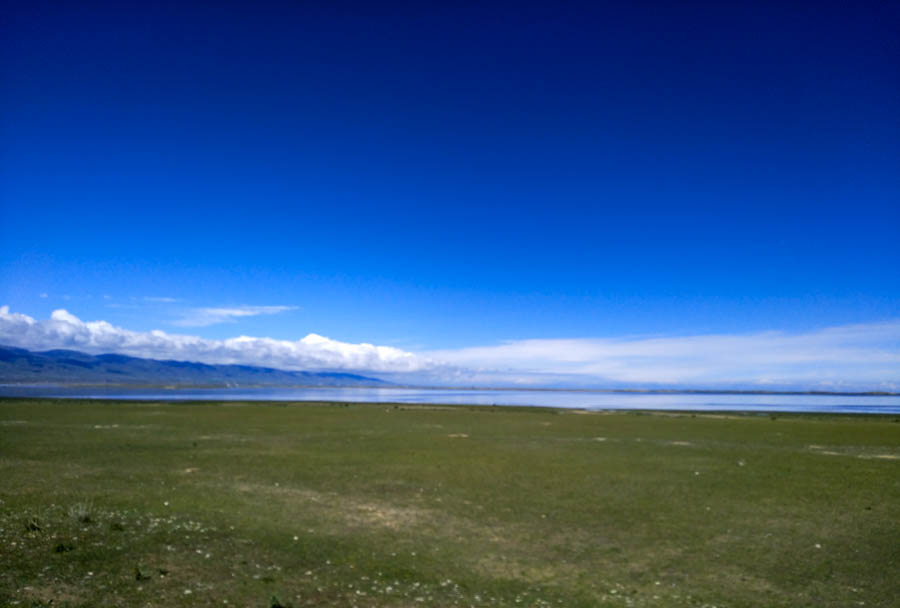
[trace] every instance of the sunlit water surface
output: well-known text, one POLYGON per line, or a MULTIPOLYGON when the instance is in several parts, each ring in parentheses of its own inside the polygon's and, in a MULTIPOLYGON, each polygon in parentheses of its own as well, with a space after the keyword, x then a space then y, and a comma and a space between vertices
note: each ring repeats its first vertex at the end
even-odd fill
POLYGON ((549 391, 519 390, 387 388, 181 388, 174 389, 80 388, 51 386, 0 386, 0 396, 153 400, 273 401, 317 401, 530 406, 539 406, 596 410, 640 409, 653 410, 740 411, 900 414, 900 396, 812 395, 683 393, 627 393, 555 390, 549 391))

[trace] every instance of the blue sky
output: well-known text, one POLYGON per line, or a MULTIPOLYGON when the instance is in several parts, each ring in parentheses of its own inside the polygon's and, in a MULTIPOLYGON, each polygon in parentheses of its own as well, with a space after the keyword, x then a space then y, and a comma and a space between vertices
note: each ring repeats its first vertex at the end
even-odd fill
MULTIPOLYGON (((786 363, 776 370, 751 358, 739 369, 697 375, 710 362, 691 350, 661 383, 781 381, 788 383, 846 382, 875 386, 900 381, 895 323, 900 317, 900 82, 897 69, 899 11, 888 3, 561 3, 453 3, 439 8, 413 3, 186 3, 135 7, 87 2, 68 6, 32 2, 13 5, 4 23, 0 213, 0 306, 39 321, 58 309, 129 332, 160 331, 218 341, 243 335, 291 342, 313 333, 343 344, 379 344, 468 369, 542 378, 573 372, 562 363, 576 341, 678 339, 770 335, 815 337, 832 328, 882 328, 866 334, 866 354, 880 361, 880 375, 860 372, 868 358, 833 362, 801 372, 786 363), (537 359, 464 357, 459 353, 537 340, 550 350, 537 359)), ((642 382, 657 367, 631 359, 625 367, 584 366, 579 383, 642 382)), ((621 356, 587 349, 584 361, 621 356)), ((737 359, 752 347, 738 341, 737 359)))

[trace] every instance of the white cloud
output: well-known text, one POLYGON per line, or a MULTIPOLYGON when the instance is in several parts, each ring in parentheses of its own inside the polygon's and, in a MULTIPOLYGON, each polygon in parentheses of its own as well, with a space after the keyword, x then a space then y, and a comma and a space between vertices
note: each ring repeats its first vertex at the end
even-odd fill
MULTIPOLYGON (((145 301, 157 303, 173 303, 180 301, 176 298, 170 297, 152 297, 148 296, 143 298, 145 301)), ((108 298, 108 295, 103 297, 108 298)))
POLYGON ((243 336, 224 340, 212 340, 184 334, 171 334, 161 331, 137 332, 114 326, 105 321, 84 322, 64 309, 55 310, 47 320, 38 320, 23 314, 10 312, 8 306, 0 307, 0 343, 32 350, 67 348, 93 353, 120 353, 139 357, 213 363, 258 365, 295 370, 322 369, 341 369, 388 373, 410 373, 433 367, 433 363, 426 358, 391 347, 341 342, 311 333, 301 340, 293 341, 243 336))
POLYGON ((837 386, 847 384, 894 387, 900 386, 900 321, 840 326, 793 334, 771 331, 748 334, 650 337, 555 339, 541 339, 512 341, 497 345, 428 352, 429 357, 487 376, 491 374, 514 374, 529 380, 541 375, 563 375, 619 383, 705 386, 732 383, 771 385, 837 386))
MULTIPOLYGON (((798 333, 771 331, 754 333, 682 336, 516 340, 497 345, 415 353, 388 346, 340 342, 312 333, 297 341, 243 336, 222 340, 159 331, 135 332, 101 321, 85 322, 64 310, 55 310, 48 320, 37 320, 0 307, 0 343, 35 350, 70 348, 93 353, 112 352, 157 359, 257 365, 296 370, 334 369, 376 372, 402 382, 428 384, 485 385, 579 385, 583 386, 650 385, 702 388, 741 386, 867 390, 900 390, 900 320, 833 327, 798 333)), ((280 307, 248 307, 233 309, 203 309, 212 317, 226 320, 252 314, 274 314, 280 307)))
POLYGON ((235 322, 238 318, 281 313, 287 311, 296 309, 296 307, 288 306, 242 306, 226 308, 196 308, 189 310, 184 317, 171 324, 186 327, 200 327, 223 323, 235 322))

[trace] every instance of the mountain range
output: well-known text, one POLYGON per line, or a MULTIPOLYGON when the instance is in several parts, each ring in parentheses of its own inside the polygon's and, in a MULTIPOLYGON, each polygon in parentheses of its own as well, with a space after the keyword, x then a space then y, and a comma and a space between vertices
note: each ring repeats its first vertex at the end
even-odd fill
POLYGON ((328 372, 290 371, 256 366, 217 364, 213 365, 194 362, 148 359, 115 354, 94 355, 72 350, 53 350, 40 352, 0 345, 0 383, 13 384, 57 383, 61 384, 118 385, 213 386, 382 386, 390 383, 378 379, 349 373, 328 372))

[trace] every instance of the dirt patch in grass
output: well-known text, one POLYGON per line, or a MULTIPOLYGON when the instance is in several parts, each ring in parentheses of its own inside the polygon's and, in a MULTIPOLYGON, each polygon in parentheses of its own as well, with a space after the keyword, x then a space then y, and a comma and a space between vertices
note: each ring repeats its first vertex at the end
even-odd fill
POLYGON ((276 497, 289 501, 299 501, 305 503, 307 508, 312 506, 323 516, 337 521, 344 525, 386 528, 392 530, 413 527, 430 527, 440 521, 446 523, 446 515, 428 509, 414 506, 398 506, 383 502, 359 499, 337 494, 323 493, 308 489, 247 483, 241 483, 234 486, 239 492, 276 497))
POLYGON ((900 455, 892 453, 876 453, 846 450, 841 451, 833 446, 828 446, 829 449, 821 445, 808 445, 807 447, 810 452, 814 454, 833 456, 840 456, 853 457, 861 459, 896 460, 900 460, 900 455))
POLYGON ((482 575, 493 578, 507 579, 539 584, 553 584, 568 580, 574 580, 581 574, 582 570, 574 565, 560 562, 553 563, 531 564, 518 559, 512 559, 499 555, 490 555, 479 558, 475 564, 475 570, 482 575))
POLYGON ((427 519, 433 519, 434 514, 426 510, 414 508, 400 508, 381 504, 361 503, 352 504, 352 509, 344 514, 348 520, 362 523, 369 526, 380 526, 395 530, 403 529, 419 525, 427 519))
POLYGON ((257 495, 264 495, 275 496, 295 500, 306 501, 316 503, 325 501, 327 495, 311 490, 291 487, 277 486, 242 482, 238 482, 231 487, 239 492, 257 495))
POLYGON ((83 604, 86 599, 84 594, 76 587, 72 585, 60 582, 35 586, 27 586, 22 589, 21 599, 24 605, 34 604, 57 605, 64 606, 68 604, 76 605, 83 604))
POLYGON ((312 514, 321 522, 329 522, 333 532, 342 533, 363 528, 410 534, 426 534, 440 542, 450 542, 464 546, 477 545, 496 551, 528 554, 530 550, 521 540, 530 536, 530 531, 522 527, 498 522, 481 522, 442 510, 414 504, 395 504, 370 498, 333 493, 324 493, 309 489, 248 483, 244 482, 233 486, 238 492, 298 504, 307 515, 312 514))

